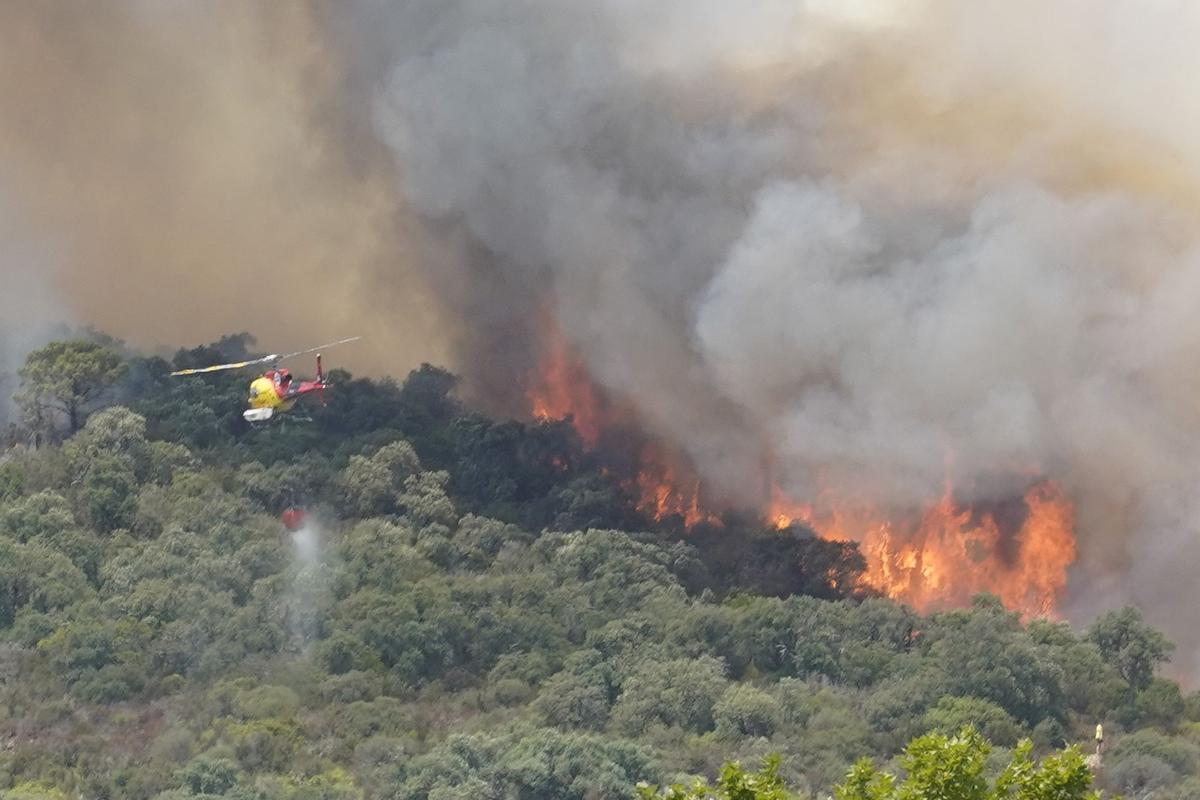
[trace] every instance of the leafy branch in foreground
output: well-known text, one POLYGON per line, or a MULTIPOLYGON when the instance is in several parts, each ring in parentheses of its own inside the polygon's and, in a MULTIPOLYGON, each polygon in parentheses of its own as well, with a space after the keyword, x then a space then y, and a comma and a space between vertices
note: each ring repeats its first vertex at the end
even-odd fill
POLYGON ((1099 794, 1091 790, 1092 775, 1079 751, 1073 747, 1047 757, 1037 764, 1031 757, 1032 743, 1026 739, 1017 745, 1009 762, 990 788, 986 772, 991 746, 974 728, 966 728, 953 738, 936 732, 915 739, 908 745, 900 762, 907 776, 902 782, 875 767, 869 759, 862 759, 852 768, 845 781, 835 789, 835 798, 841 800, 1098 800, 1099 794))
MULTIPOLYGON (((992 746, 973 728, 965 728, 953 738, 937 732, 910 741, 900 761, 906 777, 902 780, 877 768, 868 758, 858 761, 834 792, 837 800, 1098 800, 1099 794, 1092 790, 1092 775, 1079 751, 1071 747, 1035 763, 1031 755, 1032 743, 1027 740, 1016 746, 1010 761, 991 786, 986 773, 992 746)), ((790 792, 779 775, 780 760, 777 755, 766 758, 758 772, 748 772, 737 762, 726 763, 715 786, 701 780, 689 787, 679 784, 661 788, 640 784, 635 795, 640 800, 794 800, 797 796, 790 792)))
POLYGON ((637 800, 793 800, 796 796, 789 792, 779 774, 780 760, 778 754, 765 758, 759 772, 747 772, 737 761, 724 764, 715 787, 700 779, 690 787, 677 784, 660 789, 643 783, 637 786, 636 793, 637 800))

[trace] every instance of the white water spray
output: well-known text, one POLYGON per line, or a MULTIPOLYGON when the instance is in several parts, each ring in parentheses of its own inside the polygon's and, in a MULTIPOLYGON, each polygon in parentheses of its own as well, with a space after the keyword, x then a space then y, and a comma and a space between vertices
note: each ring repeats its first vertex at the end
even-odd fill
POLYGON ((286 600, 285 611, 286 627, 293 649, 305 651, 317 637, 321 612, 328 607, 330 582, 328 568, 323 559, 322 536, 320 524, 309 518, 301 528, 290 533, 293 563, 293 583, 286 600))
POLYGON ((319 562, 320 542, 319 531, 317 525, 308 520, 301 528, 291 533, 291 537, 294 555, 299 565, 303 568, 311 568, 319 562))

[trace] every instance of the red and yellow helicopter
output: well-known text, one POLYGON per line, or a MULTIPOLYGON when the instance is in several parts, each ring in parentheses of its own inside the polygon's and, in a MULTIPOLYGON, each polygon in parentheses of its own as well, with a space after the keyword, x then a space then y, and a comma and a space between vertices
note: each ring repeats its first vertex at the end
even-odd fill
POLYGON ((243 417, 250 423, 265 423, 277 414, 292 411, 300 397, 314 393, 324 404, 324 392, 330 385, 323 372, 320 351, 331 347, 348 343, 362 339, 356 336, 304 350, 286 354, 273 354, 245 361, 181 370, 171 373, 172 376, 188 376, 225 370, 238 369, 261 364, 271 364, 270 368, 251 382, 248 401, 249 407, 243 413, 243 417), (316 379, 309 381, 294 381, 290 371, 279 367, 280 361, 316 352, 316 379))

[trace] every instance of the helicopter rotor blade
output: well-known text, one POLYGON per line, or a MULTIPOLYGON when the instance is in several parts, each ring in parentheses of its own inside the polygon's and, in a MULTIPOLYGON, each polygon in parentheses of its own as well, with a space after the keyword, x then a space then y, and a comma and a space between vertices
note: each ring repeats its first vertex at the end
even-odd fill
POLYGON ((273 354, 254 359, 199 368, 185 369, 170 373, 171 376, 183 376, 200 374, 233 369, 238 369, 260 364, 275 363, 298 356, 317 352, 327 348, 360 340, 362 336, 355 336, 322 345, 317 347, 286 354, 273 354))
POLYGON ((281 359, 287 359, 302 355, 318 352, 328 348, 356 341, 361 340, 362 336, 354 336, 304 350, 291 353, 275 357, 281 359))
POLYGON ((237 369, 255 365, 273 362, 282 357, 276 354, 272 354, 264 357, 238 362, 216 365, 200 368, 193 368, 180 370, 170 373, 171 376, 184 376, 215 372, 224 370, 237 369))

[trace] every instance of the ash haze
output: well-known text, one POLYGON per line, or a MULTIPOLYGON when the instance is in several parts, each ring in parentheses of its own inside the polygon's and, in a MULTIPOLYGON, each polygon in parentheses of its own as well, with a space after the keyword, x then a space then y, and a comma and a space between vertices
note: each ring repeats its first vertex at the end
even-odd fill
POLYGON ((1199 68, 1200 7, 1175 0, 816 2, 423 0, 334 4, 171 3, 13 4, 0 9, 0 102, 0 170, 32 225, 65 253, 61 295, 83 320, 139 343, 194 341, 249 327, 271 347, 361 332, 373 337, 361 363, 395 372, 422 360, 449 360, 480 398, 515 413, 540 345, 535 321, 548 310, 597 382, 651 432, 683 450, 726 502, 762 507, 768 462, 785 489, 801 499, 823 486, 903 509, 939 495, 949 459, 959 488, 982 499, 1003 496, 1034 472, 1059 480, 1078 502, 1080 550, 1069 611, 1080 619, 1131 600, 1181 643, 1180 667, 1195 670, 1200 651, 1191 587, 1200 557, 1200 506, 1192 489, 1200 469, 1200 102, 1187 79, 1199 68))
POLYGON ((76 319, 142 346, 198 344, 241 329, 255 332, 264 348, 284 352, 359 333, 365 343, 339 351, 330 364, 398 373, 444 354, 433 307, 419 281, 409 279, 416 243, 403 233, 403 210, 382 151, 340 108, 341 57, 327 43, 315 16, 301 3, 263 5, 234 2, 51 2, 4 4, 0 11, 0 174, 30 229, 55 248, 63 264, 53 285, 76 319))
POLYGON ((807 497, 821 486, 895 507, 919 505, 939 495, 949 458, 958 486, 982 499, 1011 493, 1013 476, 1043 473, 1064 482, 1079 505, 1080 560, 1073 577, 1072 613, 1084 619, 1104 607, 1134 600, 1183 644, 1183 668, 1197 647, 1190 578, 1200 560, 1200 513, 1193 488, 1200 466, 1200 329, 1195 312, 1200 280, 1197 231, 1200 103, 1182 76, 1195 73, 1200 9, 1172 2, 953 3, 629 2, 582 3, 449 1, 380 9, 367 28, 392 45, 373 110, 379 134, 395 153, 402 192, 421 213, 454 226, 474 247, 455 278, 441 277, 449 308, 472 309, 463 364, 487 366, 469 375, 494 387, 511 384, 535 355, 509 344, 545 302, 597 381, 656 434, 685 449, 706 478, 735 502, 763 506, 764 462, 793 496, 807 497))
POLYGON ((21 220, 4 197, 3 182, 0 177, 0 274, 4 279, 4 291, 0 293, 0 424, 6 424, 15 410, 10 399, 17 385, 16 373, 28 352, 53 337, 54 322, 70 319, 70 311, 63 306, 52 284, 58 265, 55 253, 45 244, 28 235, 21 220))

